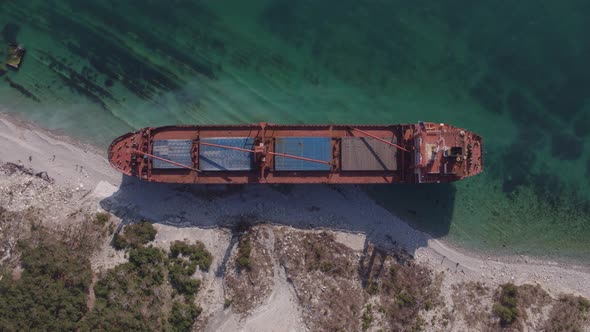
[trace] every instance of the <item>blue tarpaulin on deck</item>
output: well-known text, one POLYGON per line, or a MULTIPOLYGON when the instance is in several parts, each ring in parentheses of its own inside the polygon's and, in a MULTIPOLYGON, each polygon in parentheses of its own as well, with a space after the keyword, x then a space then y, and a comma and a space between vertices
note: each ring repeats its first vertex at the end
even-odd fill
MULTIPOLYGON (((153 143, 152 154, 158 157, 170 160, 177 163, 191 167, 192 167, 191 151, 192 145, 192 140, 155 140, 153 143)), ((163 161, 153 158, 152 161, 152 168, 157 169, 181 169, 182 167, 163 161)))
MULTIPOLYGON (((248 152, 240 151, 219 147, 217 147, 200 144, 199 151, 199 169, 206 171, 248 171, 253 169, 253 154, 248 152)), ((233 137, 231 138, 202 138, 199 142, 209 143, 246 149, 253 150, 254 139, 247 137, 233 137)))
MULTIPOLYGON (((329 162, 331 161, 331 139, 328 137, 284 137, 275 139, 275 144, 274 151, 280 153, 329 162)), ((274 162, 275 170, 280 171, 326 171, 330 170, 330 165, 326 164, 278 156, 274 156, 274 162)))

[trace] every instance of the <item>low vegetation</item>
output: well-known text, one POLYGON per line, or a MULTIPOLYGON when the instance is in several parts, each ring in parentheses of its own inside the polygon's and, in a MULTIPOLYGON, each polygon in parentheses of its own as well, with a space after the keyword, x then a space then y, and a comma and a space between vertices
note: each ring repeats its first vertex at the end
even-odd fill
POLYGON ((191 296, 197 293, 200 287, 200 281, 191 277, 196 271, 197 267, 204 271, 208 270, 212 261, 212 255, 205 248, 204 244, 198 241, 192 245, 179 241, 174 241, 171 246, 168 263, 168 275, 171 285, 181 294, 191 296))
POLYGON ((212 262, 212 256, 210 252, 206 250, 205 246, 201 241, 197 241, 192 245, 186 243, 182 241, 175 241, 171 244, 169 257, 172 259, 183 258, 188 260, 192 264, 199 267, 201 270, 206 271, 208 270, 212 262))
POLYGON ((552 307, 545 325, 545 331, 583 331, 583 328, 590 326, 590 301, 587 299, 579 296, 567 295, 562 295, 552 307))
POLYGON ((363 310, 362 321, 362 330, 365 331, 370 327, 373 321, 372 306, 371 304, 366 304, 364 312, 363 310))
POLYGON ((234 232, 238 237, 238 254, 236 260, 236 264, 240 271, 244 270, 249 271, 252 269, 252 263, 250 257, 252 251, 251 240, 251 233, 254 222, 258 218, 254 215, 241 215, 234 226, 234 232))
POLYGON ((194 297, 199 290, 201 281, 192 277, 198 267, 204 271, 210 267, 212 256, 202 243, 189 244, 179 241, 174 241, 168 256, 162 249, 141 245, 129 251, 129 263, 122 264, 108 271, 97 283, 94 288, 96 299, 95 307, 82 324, 82 331, 100 330, 107 331, 115 330, 134 331, 189 331, 202 309, 194 304, 194 297), (175 292, 168 292, 167 279, 175 292), (171 303, 171 309, 166 309, 171 303))
POLYGON ((384 318, 392 329, 396 330, 411 327, 418 331, 423 322, 419 312, 430 310, 440 303, 440 280, 426 267, 417 264, 402 252, 392 256, 383 253, 377 253, 383 257, 378 258, 382 263, 369 270, 371 278, 380 284, 379 298, 381 307, 383 310, 384 318))
POLYGON ((95 215, 95 219, 94 220, 96 224, 103 225, 103 226, 107 224, 110 220, 110 214, 105 212, 100 212, 95 215))
POLYGON ((0 239, 7 235, 11 240, 2 243, 8 245, 15 239, 19 239, 16 246, 6 246, 0 250, 9 249, 12 254, 0 267, 0 314, 0 327, 7 331, 30 330, 74 330, 87 312, 88 289, 91 283, 92 273, 88 258, 106 237, 112 225, 109 214, 103 213, 94 215, 86 214, 79 210, 69 215, 77 223, 64 223, 64 227, 56 232, 43 227, 41 211, 30 209, 20 212, 9 212, 0 206, 0 239))
POLYGON ((53 241, 48 236, 36 245, 29 242, 20 242, 18 248, 22 256, 21 264, 22 274, 15 278, 7 274, 1 276, 0 283, 0 325, 4 331, 46 330, 59 331, 75 330, 79 322, 87 311, 87 291, 91 281, 91 271, 88 259, 76 252, 71 251, 63 242, 53 241))
POLYGON ((115 330, 124 331, 155 331, 164 329, 162 318, 166 316, 162 311, 165 297, 155 294, 165 294, 163 284, 165 280, 165 253, 159 249, 151 247, 142 247, 130 250, 129 262, 119 265, 103 274, 94 287, 96 301, 93 309, 87 316, 81 326, 81 331, 111 331, 115 330))
POLYGON ((357 271, 358 259, 355 252, 345 245, 336 241, 332 233, 328 232, 305 232, 286 229, 275 233, 275 252, 277 252, 280 265, 285 268, 288 277, 291 281, 299 302, 302 307, 302 318, 306 323, 308 329, 314 331, 358 331, 362 329, 363 322, 369 318, 370 314, 364 313, 365 297, 357 271))
POLYGON ((138 223, 125 226, 120 233, 115 235, 113 241, 113 245, 115 249, 120 250, 130 248, 136 248, 142 245, 144 245, 154 240, 157 232, 151 223, 143 220, 138 223))
POLYGON ((506 326, 511 324, 517 319, 520 314, 519 310, 517 306, 517 297, 518 293, 517 288, 514 284, 508 283, 501 286, 500 294, 498 299, 498 303, 494 304, 493 309, 494 313, 500 318, 500 322, 502 326, 506 326))
POLYGON ((240 239, 239 244, 238 256, 236 260, 237 264, 240 269, 250 270, 252 268, 252 264, 250 260, 251 251, 251 247, 250 240, 248 237, 249 236, 245 236, 240 239))
POLYGON ((556 299, 552 298, 540 285, 525 284, 517 286, 511 283, 500 285, 494 294, 489 295, 494 302, 491 308, 492 317, 489 317, 490 310, 489 305, 486 312, 481 312, 482 306, 479 302, 488 295, 485 287, 472 283, 458 286, 463 291, 458 291, 455 295, 466 295, 465 289, 474 289, 473 284, 478 290, 475 297, 459 298, 454 297, 454 301, 461 303, 466 302, 468 308, 460 305, 455 307, 457 313, 462 315, 469 327, 474 328, 498 325, 502 328, 508 330, 532 330, 555 331, 583 331, 583 327, 590 326, 590 302, 584 297, 562 294, 556 299))
POLYGON ((285 267, 303 309, 303 318, 310 330, 353 330, 418 331, 426 324, 421 314, 438 306, 443 301, 440 297, 440 277, 432 273, 428 268, 416 264, 408 254, 398 250, 389 252, 381 250, 370 244, 366 246, 359 260, 358 252, 337 241, 332 232, 301 232, 286 230, 276 237, 275 249, 279 254, 279 263, 285 267))
MULTIPOLYGON (((39 211, 10 212, 0 208, 0 256, 12 253, 0 266, 0 330, 13 331, 45 330, 58 331, 190 331, 203 310, 194 303, 202 284, 196 276, 211 268, 213 257, 202 242, 172 241, 169 252, 149 245, 156 235, 156 230, 148 221, 125 226, 114 241, 117 248, 127 250, 128 261, 93 277, 89 258, 98 245, 105 244, 115 225, 109 213, 85 214, 80 210, 71 215, 80 223, 68 224, 57 232, 44 229, 39 211), (15 234, 21 234, 19 242, 7 240, 15 238, 15 234)), ((359 260, 358 252, 337 241, 331 232, 302 232, 262 226, 245 227, 240 233, 237 254, 234 248, 228 264, 233 267, 226 277, 227 291, 223 306, 239 313, 247 313, 262 303, 273 289, 274 253, 285 270, 302 308, 302 318, 310 330, 419 330, 425 327, 425 312, 439 307, 439 278, 426 268, 416 264, 410 256, 400 251, 385 252, 370 245, 366 247, 359 260)), ((457 285, 452 296, 456 305, 448 315, 459 318, 446 318, 438 323, 429 319, 432 329, 446 329, 452 319, 463 320, 471 330, 500 327, 509 330, 582 331, 590 325, 590 302, 584 297, 563 294, 554 299, 538 285, 503 284, 496 291, 480 283, 471 282, 457 285)))
POLYGON ((318 270, 322 272, 338 276, 346 276, 354 271, 353 265, 346 259, 338 259, 341 253, 340 249, 345 246, 335 242, 334 238, 330 233, 323 232, 315 236, 306 236, 303 244, 305 263, 305 267, 307 271, 311 271, 318 270))
POLYGON ((453 316, 449 315, 445 315, 440 318, 440 323, 444 326, 453 320, 463 320, 470 330, 482 330, 493 324, 490 320, 491 315, 490 310, 492 299, 493 290, 481 282, 468 281, 452 285, 452 299, 453 303, 452 310, 455 314, 453 316))
MULTIPOLYGON (((112 222, 109 214, 104 213, 91 216, 80 215, 81 225, 56 232, 45 230, 38 222, 30 222, 30 228, 25 239, 20 240, 15 248, 19 260, 12 266, 6 262, 0 266, 0 330, 5 331, 165 331, 190 331, 202 309, 194 304, 194 297, 198 290, 198 286, 189 291, 181 290, 170 282, 170 272, 179 260, 186 262, 193 272, 197 267, 207 271, 213 258, 202 243, 190 244, 174 242, 169 255, 161 249, 141 244, 153 240, 156 230, 150 225, 139 224, 123 234, 129 243, 128 262, 119 265, 98 276, 96 283, 92 287, 92 271, 88 257, 94 245, 84 246, 84 241, 105 239, 112 222)), ((10 221, 19 216, 2 210, 2 217, 10 221)), ((190 274, 184 284, 201 283, 190 274)))
POLYGON ((191 302, 186 302, 178 301, 173 304, 170 315, 168 319, 170 326, 170 332, 179 332, 190 331, 193 324, 195 320, 201 313, 202 309, 191 302))
POLYGON ((231 306, 233 311, 243 316, 248 315, 254 309, 262 304, 272 291, 274 273, 273 264, 271 256, 272 242, 268 241, 271 232, 270 228, 265 226, 255 226, 251 227, 244 227, 239 231, 238 236, 237 250, 232 248, 231 255, 226 263, 228 267, 224 280, 226 298, 224 305, 226 308, 231 306))
POLYGON ((65 227, 61 228, 57 232, 56 237, 72 250, 76 251, 88 256, 102 245, 105 238, 114 233, 115 223, 111 221, 110 214, 106 213, 89 214, 84 212, 80 209, 70 216, 77 221, 73 223, 68 223, 65 227))

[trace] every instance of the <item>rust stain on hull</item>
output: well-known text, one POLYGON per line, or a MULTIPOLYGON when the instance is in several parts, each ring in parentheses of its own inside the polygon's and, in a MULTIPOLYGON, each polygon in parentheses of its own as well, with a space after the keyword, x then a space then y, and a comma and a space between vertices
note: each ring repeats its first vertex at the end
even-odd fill
POLYGON ((116 138, 109 147, 108 156, 111 166, 124 174, 155 182, 209 184, 284 183, 364 184, 377 183, 443 183, 455 181, 483 172, 482 139, 479 135, 447 124, 424 122, 414 124, 384 125, 288 125, 263 123, 246 125, 188 125, 143 128, 116 138), (356 140, 354 145, 346 143, 343 150, 343 141, 356 140), (353 158, 364 158, 363 162, 353 162, 353 158))

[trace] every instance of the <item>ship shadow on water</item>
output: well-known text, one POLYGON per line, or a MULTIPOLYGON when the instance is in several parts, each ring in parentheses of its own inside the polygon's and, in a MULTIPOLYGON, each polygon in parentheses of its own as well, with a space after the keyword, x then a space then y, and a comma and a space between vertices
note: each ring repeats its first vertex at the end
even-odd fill
POLYGON ((237 224, 245 221, 251 223, 266 223, 293 227, 299 229, 323 229, 365 234, 367 243, 373 243, 385 249, 404 247, 411 255, 419 248, 427 246, 427 240, 444 236, 448 233, 453 209, 455 187, 447 184, 431 185, 299 185, 196 185, 153 183, 124 176, 118 191, 100 202, 101 207, 120 218, 122 222, 118 231, 123 225, 144 219, 156 223, 179 227, 225 228, 234 229, 237 224), (427 233, 412 232, 412 227, 422 230, 427 233))

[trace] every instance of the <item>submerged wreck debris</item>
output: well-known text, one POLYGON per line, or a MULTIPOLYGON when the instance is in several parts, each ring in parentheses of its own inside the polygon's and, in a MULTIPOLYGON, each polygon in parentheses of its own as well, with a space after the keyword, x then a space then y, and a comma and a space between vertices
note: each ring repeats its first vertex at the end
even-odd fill
POLYGON ((23 45, 16 45, 12 44, 8 46, 8 51, 7 58, 6 62, 7 66, 17 69, 20 67, 24 57, 25 51, 24 47, 21 46, 23 45))

